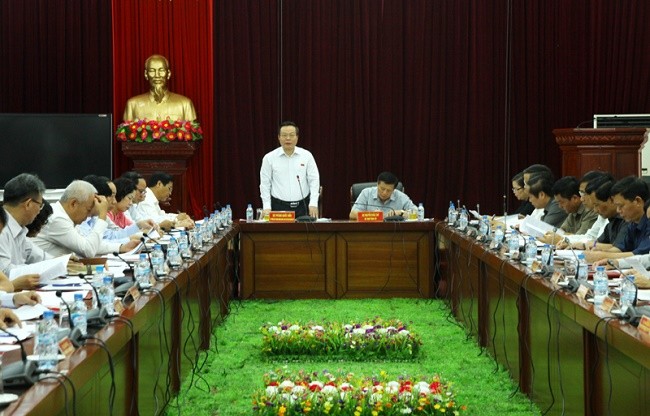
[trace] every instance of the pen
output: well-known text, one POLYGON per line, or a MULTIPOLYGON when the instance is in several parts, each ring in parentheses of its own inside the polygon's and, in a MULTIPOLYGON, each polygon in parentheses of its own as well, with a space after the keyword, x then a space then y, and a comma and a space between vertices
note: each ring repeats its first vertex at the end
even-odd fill
POLYGON ((594 242, 591 249, 594 250, 596 248, 597 240, 594 240, 594 242))

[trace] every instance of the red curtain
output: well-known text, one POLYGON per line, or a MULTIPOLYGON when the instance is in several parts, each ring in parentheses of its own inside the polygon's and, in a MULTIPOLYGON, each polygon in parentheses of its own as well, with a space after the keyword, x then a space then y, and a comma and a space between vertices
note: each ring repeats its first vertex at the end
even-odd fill
MULTIPOLYGON (((149 86, 143 76, 144 60, 152 54, 162 54, 169 60, 172 73, 169 90, 189 97, 193 101, 204 133, 204 139, 199 150, 190 162, 188 173, 188 186, 192 211, 195 216, 203 217, 202 206, 212 207, 214 183, 213 174, 214 134, 213 115, 214 111, 213 90, 213 3, 209 0, 176 0, 170 1, 148 0, 112 0, 113 70, 113 114, 117 125, 121 120, 126 100, 130 97, 148 91, 149 86)), ((115 148, 115 172, 120 173, 128 169, 128 161, 121 153, 117 142, 115 148)))

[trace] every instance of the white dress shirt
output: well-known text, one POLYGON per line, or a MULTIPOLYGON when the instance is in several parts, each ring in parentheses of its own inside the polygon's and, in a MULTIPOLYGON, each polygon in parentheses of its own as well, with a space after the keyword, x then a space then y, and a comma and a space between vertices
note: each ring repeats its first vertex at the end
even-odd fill
POLYGON ((26 227, 21 226, 7 210, 7 223, 0 234, 0 270, 9 276, 11 270, 17 266, 39 262, 51 258, 51 257, 39 247, 33 244, 26 236, 28 231, 26 227))
POLYGON ((175 221, 177 215, 173 213, 167 213, 160 208, 159 202, 152 190, 150 188, 146 188, 145 198, 142 202, 132 205, 129 211, 132 221, 137 222, 143 220, 152 219, 154 222, 159 223, 165 220, 175 221))
POLYGON ((108 225, 105 220, 99 219, 95 222, 88 235, 82 236, 77 229, 59 201, 52 205, 53 213, 46 224, 37 236, 32 241, 49 254, 55 257, 72 253, 85 258, 89 258, 114 252, 119 251, 120 243, 114 243, 108 242, 103 245, 103 235, 108 225))
POLYGON ((320 185, 319 172, 313 155, 305 149, 296 146, 292 155, 288 157, 281 146, 264 155, 260 172, 260 193, 264 209, 271 209, 271 197, 288 202, 300 201, 310 195, 309 206, 318 207, 320 185))
POLYGON ((588 241, 593 241, 597 239, 603 232, 609 221, 608 219, 598 215, 597 219, 589 230, 585 234, 581 234, 569 235, 566 236, 572 244, 577 243, 584 243, 588 241))

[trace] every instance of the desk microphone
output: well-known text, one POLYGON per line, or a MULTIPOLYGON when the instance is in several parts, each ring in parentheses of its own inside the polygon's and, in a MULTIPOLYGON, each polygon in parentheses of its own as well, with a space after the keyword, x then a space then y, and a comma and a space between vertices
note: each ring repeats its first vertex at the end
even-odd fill
MULTIPOLYGON (((148 233, 144 232, 141 234, 148 239, 152 241, 156 244, 158 244, 162 246, 162 244, 157 240, 148 235, 148 233)), ((140 240, 143 242, 144 244, 144 240, 140 240)))
POLYGON ((300 179, 299 175, 296 175, 297 180, 298 182, 303 204, 306 210, 307 214, 305 215, 300 216, 295 220, 298 222, 312 222, 316 221, 316 218, 309 215, 309 208, 306 203, 305 200, 304 193, 303 193, 300 179))
POLYGON ((72 316, 71 309, 68 303, 63 299, 61 291, 56 291, 55 294, 65 306, 67 310, 68 314, 68 319, 70 327, 70 332, 68 337, 74 345, 76 347, 81 346, 81 342, 86 338, 81 331, 81 329, 75 326, 72 316))
POLYGON ((136 284, 135 274, 134 267, 132 263, 128 262, 123 258, 116 252, 111 253, 127 265, 131 273, 131 281, 127 281, 114 288, 115 296, 124 297, 129 289, 136 284))
POLYGON ((0 328, 1 331, 16 339, 20 347, 21 355, 21 360, 7 365, 3 364, 2 367, 2 380, 5 388, 32 386, 37 381, 37 377, 34 377, 35 370, 37 365, 35 361, 28 361, 26 352, 22 341, 19 337, 3 328, 0 328))
MULTIPOLYGON (((102 305, 101 300, 99 296, 97 288, 90 281, 90 285, 94 293, 95 297, 97 301, 97 308, 92 309, 87 312, 87 327, 90 328, 90 327, 101 328, 107 323, 107 319, 108 315, 106 308, 102 305)), ((82 279, 87 281, 86 277, 82 272, 78 276, 82 279)))
POLYGON ((117 252, 113 252, 112 254, 126 264, 132 274, 134 273, 134 269, 133 265, 122 257, 121 258, 120 253, 117 252))

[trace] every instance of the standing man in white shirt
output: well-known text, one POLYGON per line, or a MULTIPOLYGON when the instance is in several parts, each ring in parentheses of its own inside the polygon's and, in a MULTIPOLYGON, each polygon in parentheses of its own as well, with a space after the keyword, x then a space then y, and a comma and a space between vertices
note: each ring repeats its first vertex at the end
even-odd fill
POLYGON ((307 150, 297 146, 299 135, 299 129, 296 124, 290 121, 285 121, 278 128, 278 139, 280 146, 264 156, 260 173, 260 195, 262 200, 264 217, 270 210, 279 211, 296 211, 296 217, 308 215, 318 219, 318 204, 320 185, 319 172, 313 155, 307 150))

